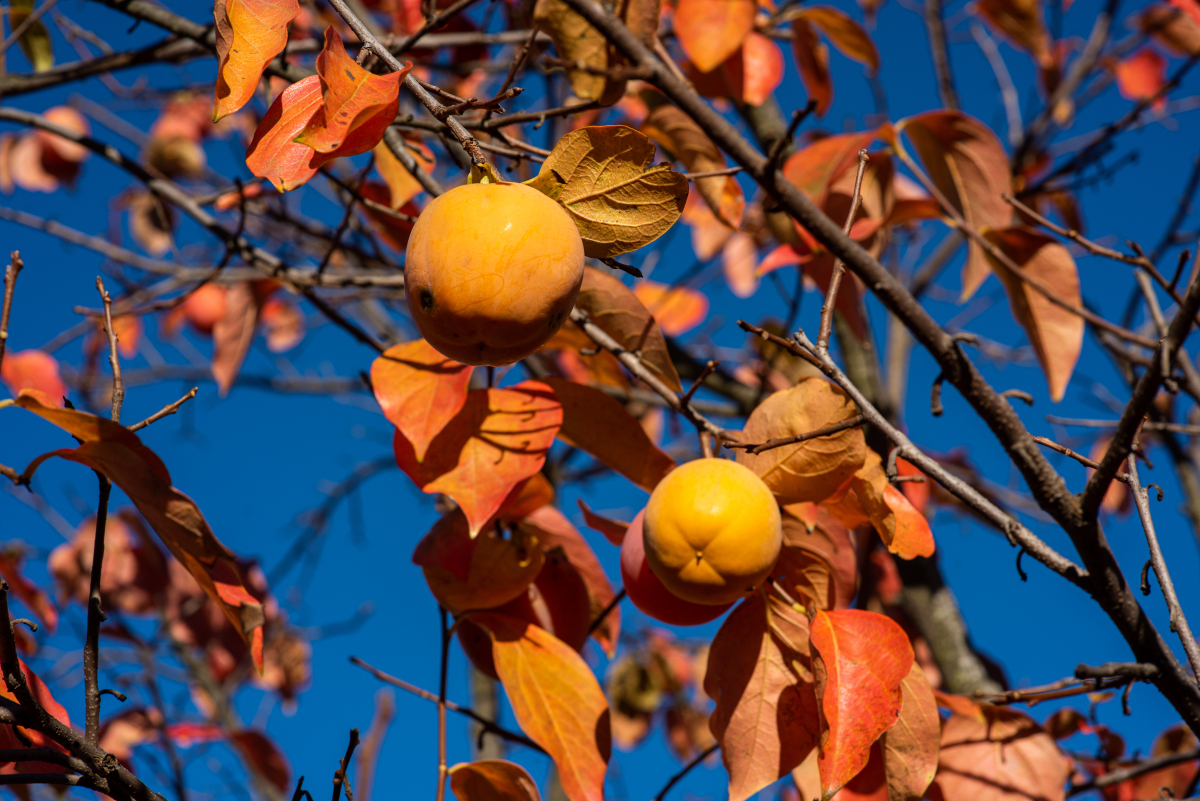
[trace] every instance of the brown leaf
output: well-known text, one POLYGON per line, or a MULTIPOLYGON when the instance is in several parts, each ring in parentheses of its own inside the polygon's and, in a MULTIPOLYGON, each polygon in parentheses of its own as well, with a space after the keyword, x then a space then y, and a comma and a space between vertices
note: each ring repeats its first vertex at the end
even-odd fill
POLYGON ((826 513, 821 513, 811 529, 795 517, 785 513, 782 517, 783 543, 779 559, 773 573, 790 592, 794 591, 812 600, 819 609, 839 609, 848 607, 856 594, 858 581, 856 552, 847 530, 826 513))
POLYGON ((614 257, 637 249, 657 239, 676 222, 685 204, 688 190, 688 180, 665 165, 651 166, 655 155, 654 145, 642 134, 625 126, 587 126, 561 138, 541 167, 540 174, 555 172, 565 181, 559 201, 575 221, 584 243, 585 255, 594 258, 614 257))
POLYGON ((1142 13, 1139 19, 1141 29, 1171 50, 1174 54, 1182 56, 1200 54, 1200 19, 1180 9, 1164 3, 1152 3, 1142 13))
MULTIPOLYGON (((727 165, 724 155, 691 117, 674 106, 664 103, 653 109, 641 125, 641 131, 675 158, 681 160, 689 172, 705 172, 725 169, 727 165)), ((714 176, 694 180, 697 190, 720 221, 733 228, 741 226, 745 202, 740 185, 734 176, 714 176)))
POLYGON ((648 492, 652 491, 662 477, 676 466, 676 462, 653 443, 635 419, 619 401, 601 390, 563 379, 547 378, 543 381, 552 388, 563 407, 563 423, 557 436, 565 442, 589 453, 606 466, 648 492))
POLYGON ((935 784, 944 799, 970 799, 981 801, 1063 801, 1064 785, 1070 772, 1069 764, 1051 737, 1026 714, 1011 708, 980 705, 983 721, 954 713, 943 723, 938 770, 935 784))
POLYGON ((169 252, 174 246, 173 232, 175 225, 175 214, 171 207, 163 201, 147 192, 135 191, 130 194, 127 201, 129 217, 128 221, 130 235, 150 256, 159 257, 169 252))
POLYGON ((818 743, 817 703, 809 661, 809 624, 806 616, 759 592, 746 599, 730 614, 713 640, 703 687, 716 703, 709 725, 720 744, 722 759, 730 774, 729 801, 742 801, 795 768, 818 743))
POLYGON ((819 28, 825 35, 844 55, 869 67, 872 73, 878 72, 880 65, 880 57, 874 42, 860 24, 851 17, 833 6, 806 6, 796 11, 796 18, 819 28))
MULTIPOLYGON (((1046 376, 1051 398, 1055 403, 1062 399, 1082 349, 1085 323, 1081 317, 1052 303, 997 260, 989 258, 992 268, 1003 283, 1009 298, 1013 316, 1025 331, 1046 376)), ((1051 237, 1024 227, 986 232, 987 238, 996 245, 1028 276, 1050 290, 1057 297, 1077 307, 1083 306, 1076 264, 1067 249, 1051 237)))
POLYGON ((535 782, 527 771, 519 765, 505 760, 479 760, 472 763, 461 763, 449 768, 450 787, 458 801, 541 801, 535 782))
POLYGON ((681 392, 682 388, 663 335, 653 316, 628 287, 609 273, 588 266, 584 272, 583 284, 575 305, 588 314, 591 320, 630 352, 640 352, 643 363, 669 387, 681 392))
POLYGON ((465 618, 485 629, 491 637, 494 662, 519 726, 532 739, 544 748, 554 760, 563 789, 570 801, 603 801, 603 783, 611 748, 608 702, 589 667, 573 649, 539 628, 513 618, 491 613, 476 613, 465 618))
MULTIPOLYGON (((752 455, 743 450, 738 451, 737 460, 759 475, 780 501, 785 504, 807 501, 820 502, 834 493, 862 466, 867 451, 861 428, 851 428, 830 436, 815 438, 752 455)), ((750 414, 742 438, 744 442, 755 443, 807 433, 853 417, 857 412, 855 405, 838 387, 820 378, 806 378, 791 389, 773 394, 750 414)))
POLYGON ((1054 60, 1051 50, 1051 39, 1045 23, 1042 0, 980 0, 975 7, 976 13, 988 22, 994 29, 1008 37, 1011 41, 1031 55, 1041 67, 1053 66, 1054 60))
MULTIPOLYGON (((136 511, 128 507, 111 511, 107 517, 100 590, 103 608, 119 610, 128 615, 144 615, 157 611, 168 583, 166 558, 151 538, 136 511)), ((94 550, 95 520, 92 516, 80 524, 72 540, 55 548, 48 557, 47 568, 57 583, 61 600, 71 599, 86 608, 90 590, 90 575, 94 550)))
MULTIPOLYGON (((1013 213, 1001 195, 1010 191, 1012 180, 1007 153, 995 134, 979 120, 957 111, 940 110, 909 117, 897 123, 896 130, 907 133, 932 181, 952 205, 961 213, 967 224, 978 230, 1007 228, 1013 213)), ((985 251, 974 242, 968 242, 969 252, 962 276, 962 299, 970 298, 987 277, 989 270, 985 251)))
MULTIPOLYGON (((1105 801, 1123 801, 1127 799, 1162 798, 1162 788, 1167 788, 1171 797, 1179 798, 1184 796, 1200 768, 1200 762, 1192 760, 1143 774, 1113 787, 1104 788, 1105 801)), ((1157 758, 1194 751, 1197 746, 1197 739, 1184 724, 1177 724, 1166 729, 1156 737, 1149 758, 1157 758)))
POLYGON ((909 673, 901 683, 903 700, 899 718, 894 725, 881 736, 885 769, 890 801, 918 801, 923 798, 937 771, 941 723, 932 689, 921 667, 914 662, 909 673))
POLYGON ((224 315, 213 327, 214 344, 211 368, 221 397, 225 397, 232 386, 253 341, 260 305, 251 282, 244 281, 228 286, 224 315))
POLYGON ((576 12, 563 0, 537 0, 534 10, 534 22, 550 36, 560 58, 583 67, 567 69, 567 76, 573 93, 583 101, 598 101, 603 106, 610 106, 624 95, 626 81, 603 75, 607 68, 622 63, 619 54, 601 33, 576 12))
POLYGON ((813 26, 803 19, 796 19, 792 23, 793 55, 803 83, 810 99, 816 102, 815 112, 818 117, 822 117, 828 110, 832 102, 833 90, 832 78, 829 69, 829 49, 819 38, 813 26))
POLYGON ((264 779, 281 794, 292 788, 290 765, 274 741, 262 732, 250 729, 243 729, 229 734, 229 740, 249 768, 264 779))

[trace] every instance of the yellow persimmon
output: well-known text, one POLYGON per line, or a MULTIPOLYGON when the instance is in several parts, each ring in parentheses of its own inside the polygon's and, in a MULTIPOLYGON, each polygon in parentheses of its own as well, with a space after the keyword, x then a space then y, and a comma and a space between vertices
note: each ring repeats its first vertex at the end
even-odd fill
POLYGON ((773 494, 754 472, 731 460, 708 458, 685 463, 668 474, 654 489, 644 514, 644 551, 651 570, 673 594, 685 600, 705 604, 727 604, 747 594, 766 578, 778 558, 782 542, 781 515, 773 494))
POLYGON ((412 315, 422 335, 437 350, 448 357, 472 365, 508 365, 529 355, 558 331, 570 313, 582 283, 584 262, 583 245, 575 223, 559 204, 533 188, 515 183, 483 183, 458 186, 435 199, 422 211, 413 228, 406 250, 405 284, 412 315))

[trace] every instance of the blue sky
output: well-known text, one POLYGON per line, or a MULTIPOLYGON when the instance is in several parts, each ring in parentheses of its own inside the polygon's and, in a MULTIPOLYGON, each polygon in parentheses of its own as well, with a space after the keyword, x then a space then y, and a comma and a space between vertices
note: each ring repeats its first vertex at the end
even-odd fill
MULTIPOLYGON (((352 620, 368 606, 371 614, 355 630, 314 642, 314 683, 291 718, 250 690, 239 699, 243 719, 263 723, 310 786, 325 791, 351 726, 368 727, 378 682, 346 661, 352 654, 422 687, 437 689, 437 607, 409 555, 435 517, 432 497, 422 495, 395 469, 375 476, 335 514, 313 569, 294 570, 273 588, 297 626, 322 627, 352 620)), ((302 530, 295 517, 325 499, 321 492, 362 463, 390 453, 390 427, 368 396, 289 395, 238 386, 225 400, 206 382, 182 413, 144 430, 142 437, 168 464, 176 485, 196 499, 222 541, 240 554, 258 557, 269 572, 302 530)), ((1015 553, 996 532, 942 511, 933 522, 943 568, 980 648, 1001 662, 1014 686, 1047 682, 1072 673, 1076 664, 1128 659, 1128 648, 1091 599, 1028 559, 1024 584, 1014 568, 1015 553)), ((1129 237, 1149 248, 1157 241, 1196 154, 1197 118, 1187 113, 1122 136, 1114 157, 1136 151, 1138 162, 1080 194, 1090 235, 1116 247, 1129 237)), ((100 256, 14 224, 0 221, 2 249, 20 249, 25 261, 11 323, 10 351, 41 346, 78 321, 74 306, 97 306, 93 280, 103 267, 100 256)), ((911 361, 907 422, 913 441, 935 452, 964 447, 987 479, 1019 491, 1020 480, 984 426, 951 388, 944 394, 945 416, 933 419, 928 410, 928 389, 937 369, 919 348, 911 361)), ((1016 409, 1034 433, 1063 437, 1043 416, 1116 417, 1103 403, 1105 390, 1119 402, 1127 395, 1111 364, 1090 338, 1065 401, 1052 405, 1036 363, 982 367, 996 387, 1028 389, 1037 402, 1016 409)), ((882 79, 893 119, 939 106, 921 18, 894 0, 881 9, 874 33, 882 54, 882 79)), ((383 751, 376 799, 432 793, 436 772, 435 710, 427 701, 397 692, 397 717, 383 751)), ((123 223, 109 203, 129 178, 93 156, 74 191, 45 195, 18 190, 0 203, 61 222, 88 233, 118 232, 123 223)), ((287 373, 351 376, 370 368, 373 352, 311 314, 312 329, 298 349, 278 357, 257 341, 243 372, 265 376, 287 373)), ((1181 497, 1164 453, 1142 479, 1163 485, 1167 499, 1158 507, 1160 535, 1185 609, 1200 609, 1197 546, 1183 518, 1174 512, 1181 497)), ((1004 121, 995 80, 968 33, 954 37, 950 52, 965 110, 1002 132, 1004 121)), ((615 753, 609 791, 613 798, 651 797, 678 766, 656 733, 637 753, 615 753)), ((714 268, 708 290, 718 345, 737 348, 745 341, 734 322, 785 312, 767 282, 751 300, 733 297, 714 268)), ((1122 718, 1118 702, 1101 706, 1099 718, 1125 735, 1131 748, 1147 751, 1154 734, 1178 718, 1155 690, 1142 684, 1133 689, 1133 718, 1122 718)), ((835 52, 831 55, 836 93, 833 109, 818 125, 832 131, 862 127, 875 106, 861 67, 835 52)), ((0 462, 21 467, 39 453, 69 444, 61 431, 16 410, 0 411, 0 462)), ((73 527, 95 503, 93 476, 76 465, 49 463, 40 469, 36 486, 73 527)), ((1127 267, 1095 258, 1078 259, 1085 299, 1108 317, 1119 316, 1133 283, 1127 267)), ((560 507, 579 525, 576 498, 628 520, 645 501, 645 494, 615 477, 574 487, 559 499, 560 507)), ((0 493, 0 541, 23 540, 44 555, 63 538, 33 509, 0 493)), ((145 132, 156 113, 110 97, 98 80, 78 85, 7 101, 17 107, 40 112, 78 92, 102 103, 145 132)), ((128 21, 94 4, 65 2, 62 11, 123 49, 161 38, 148 23, 127 33, 128 21)), ((979 292, 987 307, 964 326, 1009 346, 1025 345, 996 280, 991 278, 979 292)), ((1141 531, 1134 517, 1107 522, 1106 532, 1128 574, 1135 575, 1147 555, 1141 531)), ((139 420, 184 393, 192 384, 170 381, 129 389, 124 419, 139 420)), ((127 86, 143 72, 155 86, 181 86, 212 79, 213 60, 118 74, 127 86)), ((76 607, 33 665, 44 673, 78 643, 84 616, 76 607)), ((694 262, 685 230, 671 237, 653 276, 660 281, 677 277, 694 262)), ((1074 133, 1090 131, 1131 107, 1111 90, 1081 112, 1074 133)), ((1035 107, 1030 59, 1003 43, 999 46, 1019 87, 1026 118, 1035 107)), ((941 322, 959 315, 957 265, 950 267, 928 307, 941 322)), ((723 799, 724 770, 699 768, 674 794, 723 799)), ((210 164, 222 175, 248 177, 235 146, 216 140, 207 147, 210 164)), ((322 198, 314 183, 294 194, 303 211, 335 224, 334 207, 322 198)), ((1067 33, 1086 37, 1099 0, 1077 0, 1065 20, 1067 33)), ((82 722, 82 694, 77 671, 67 671, 56 696, 82 722)), ((806 102, 789 57, 780 100, 786 113, 806 102)), ((466 701, 466 662, 455 647, 450 667, 450 697, 466 701)), ((470 757, 463 720, 451 716, 451 762, 470 757)), ((1057 527, 1028 518, 1029 526, 1065 554, 1073 551, 1057 527)), ((149 338, 167 361, 186 365, 187 355, 149 327, 149 338)), ((611 578, 619 579, 616 548, 588 533, 611 578)), ((800 323, 815 329, 820 297, 805 295, 800 323)), ((136 147, 93 121, 95 135, 133 155, 136 147)), ((1143 604, 1169 637, 1158 588, 1143 604)), ((1065 462, 1058 464, 1073 491, 1083 487, 1084 468, 1065 462)), ((196 788, 214 787, 203 755, 191 767, 196 788)), ((547 762, 525 752, 515 756, 541 781, 547 762)), ((533 79, 517 107, 535 107, 542 87, 533 79)), ((166 5, 203 22, 203 8, 175 1, 166 5)), ((627 603, 623 609, 628 628, 651 624, 627 603)), ((80 363, 78 340, 56 354, 66 363, 80 363)), ((964 34, 961 1, 946 11, 964 34)), ((1200 92, 1192 75, 1173 98, 1200 92)), ((179 240, 204 241, 186 222, 179 240)), ((125 364, 131 371, 148 364, 140 355, 125 364)), ((870 301, 877 332, 885 315, 870 301)), ((23 57, 12 55, 9 69, 24 70, 23 57)), ((713 624, 686 633, 711 637, 713 624)), ((208 343, 191 337, 191 345, 207 354, 208 343)), ((1033 710, 1039 720, 1053 707, 1033 710)), ((602 670, 597 652, 587 655, 602 670)))

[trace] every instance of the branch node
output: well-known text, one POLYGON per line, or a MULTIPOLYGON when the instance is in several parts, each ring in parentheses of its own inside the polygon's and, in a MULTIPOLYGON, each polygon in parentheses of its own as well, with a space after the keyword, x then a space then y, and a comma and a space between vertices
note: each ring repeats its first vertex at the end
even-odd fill
POLYGON ((1144 596, 1149 596, 1151 592, 1151 586, 1149 582, 1149 572, 1152 568, 1152 560, 1148 559, 1143 566, 1140 576, 1140 590, 1144 596))
POLYGON ((931 390, 931 397, 930 408, 931 414, 935 417, 941 417, 944 412, 944 407, 942 401, 942 388, 945 377, 945 373, 939 373, 933 383, 931 390))

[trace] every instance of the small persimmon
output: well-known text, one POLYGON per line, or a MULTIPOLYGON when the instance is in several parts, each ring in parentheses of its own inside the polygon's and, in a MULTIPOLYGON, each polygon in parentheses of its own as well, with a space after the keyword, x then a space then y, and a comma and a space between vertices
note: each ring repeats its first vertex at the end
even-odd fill
POLYGON ((422 211, 411 232, 405 255, 405 290, 416 325, 427 341, 445 356, 472 365, 508 365, 527 356, 552 337, 567 319, 582 283, 584 262, 583 244, 574 221, 560 205, 534 188, 514 183, 479 183, 457 187, 436 198, 422 211))
POLYGON ((660 579, 651 571, 645 557, 643 530, 644 511, 639 513, 628 526, 621 546, 620 565, 623 584, 629 599, 640 611, 661 622, 672 625, 689 626, 710 622, 723 614, 731 604, 716 605, 695 603, 682 599, 667 589, 660 579))
POLYGON ((756 474, 737 462, 707 457, 675 467, 654 489, 644 513, 643 527, 646 558, 652 571, 672 593, 685 600, 701 604, 727 604, 745 596, 767 577, 778 557, 782 542, 781 513, 772 493, 756 474))

